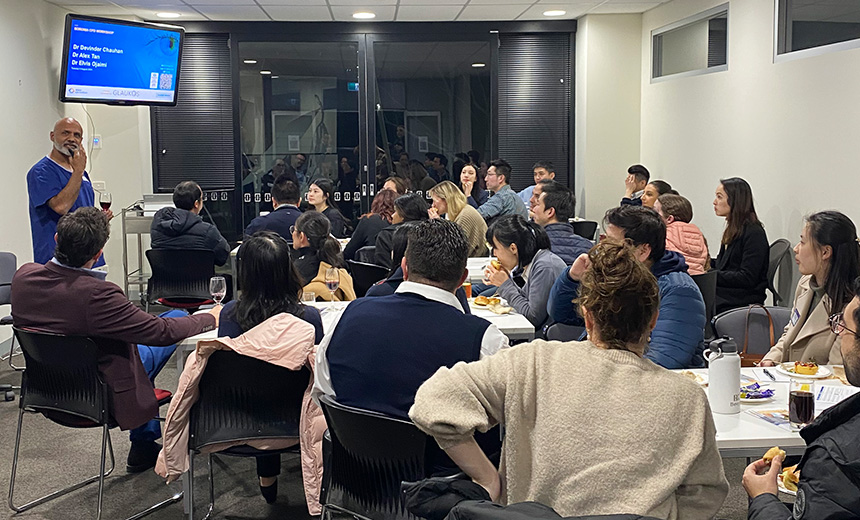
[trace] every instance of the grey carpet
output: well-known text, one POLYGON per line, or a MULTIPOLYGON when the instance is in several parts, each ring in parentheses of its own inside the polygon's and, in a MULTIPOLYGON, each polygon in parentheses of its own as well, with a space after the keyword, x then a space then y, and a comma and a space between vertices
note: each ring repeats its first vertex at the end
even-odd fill
MULTIPOLYGON (((61 427, 40 416, 27 414, 24 420, 23 436, 16 491, 18 504, 97 473, 101 430, 73 430, 61 427)), ((298 520, 310 518, 304 500, 298 455, 284 454, 282 460, 278 502, 269 506, 259 494, 254 461, 246 458, 216 457, 215 471, 216 519, 285 519, 298 520)), ((152 471, 130 476, 124 469, 129 444, 127 434, 114 429, 111 433, 117 464, 116 471, 106 480, 103 510, 103 519, 120 519, 125 518, 171 495, 177 484, 169 487, 152 471)), ((96 483, 17 516, 4 506, 0 517, 55 520, 94 518, 96 509, 96 483)), ((5 494, 8 489, 18 411, 17 402, 0 402, 0 438, 5 439, 0 448, 0 492, 5 494)), ((730 493, 718 517, 727 520, 746 520, 747 497, 740 483, 746 461, 742 459, 724 459, 725 471, 731 485, 730 493)), ((196 466, 199 470, 195 483, 196 518, 202 518, 208 498, 206 456, 198 456, 196 466)), ((178 376, 172 359, 157 380, 157 387, 175 389, 178 376)), ((147 517, 154 519, 183 519, 182 505, 176 504, 147 517)), ((19 383, 21 374, 12 371, 4 361, 0 367, 0 383, 19 383)))

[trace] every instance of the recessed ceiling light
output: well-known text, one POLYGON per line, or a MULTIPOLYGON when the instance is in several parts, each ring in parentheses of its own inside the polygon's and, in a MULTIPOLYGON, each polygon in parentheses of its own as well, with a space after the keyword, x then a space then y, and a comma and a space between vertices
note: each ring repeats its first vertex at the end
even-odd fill
POLYGON ((249 59, 245 59, 247 60, 243 60, 243 63, 248 64, 256 64, 257 62, 257 60, 249 59))
POLYGON ((267 70, 261 70, 260 73, 262 75, 271 75, 272 73, 271 71, 267 70))
POLYGON ((178 18, 181 16, 179 13, 171 12, 158 12, 155 16, 162 18, 178 18))
POLYGON ((369 12, 357 12, 352 15, 354 19, 372 19, 376 17, 375 13, 369 12))
POLYGON ((543 12, 544 17, 545 16, 551 17, 562 16, 566 14, 566 11, 562 10, 550 10, 543 12))
POLYGON ((471 66, 475 68, 482 68, 486 66, 486 64, 485 63, 475 62, 477 63, 472 63, 472 65, 471 66))

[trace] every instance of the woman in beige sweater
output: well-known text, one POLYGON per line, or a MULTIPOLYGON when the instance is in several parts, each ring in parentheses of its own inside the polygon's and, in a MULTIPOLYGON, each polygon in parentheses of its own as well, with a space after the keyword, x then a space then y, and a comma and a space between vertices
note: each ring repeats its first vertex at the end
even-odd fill
POLYGON ((472 363, 440 368, 418 391, 409 415, 418 427, 434 437, 447 454, 495 500, 508 503, 535 501, 551 506, 562 516, 628 513, 667 519, 707 519, 715 516, 729 490, 715 441, 715 428, 705 393, 690 379, 664 369, 643 358, 648 335, 656 322, 659 300, 659 287, 648 269, 637 260, 631 246, 604 240, 590 252, 578 300, 591 341, 566 343, 534 341, 472 363), (473 439, 474 431, 485 431, 499 422, 505 424, 506 436, 499 472, 483 454, 473 439))
POLYGON ((487 255, 486 239, 487 225, 484 219, 473 207, 468 204, 466 197, 455 184, 449 181, 444 181, 431 188, 428 192, 432 198, 433 203, 429 213, 430 218, 437 218, 442 215, 447 215, 447 219, 456 223, 464 232, 470 245, 469 256, 474 257, 487 255))

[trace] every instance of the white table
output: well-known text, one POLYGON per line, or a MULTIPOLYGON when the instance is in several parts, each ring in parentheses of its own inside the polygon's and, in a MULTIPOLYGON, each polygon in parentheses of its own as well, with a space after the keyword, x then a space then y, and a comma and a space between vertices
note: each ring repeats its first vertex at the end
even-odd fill
MULTIPOLYGON (((530 340, 534 338, 535 332, 534 326, 530 323, 526 317, 514 311, 505 315, 499 315, 485 309, 470 308, 471 313, 486 319, 497 326, 500 330, 512 340, 530 340)), ((217 338, 217 330, 212 330, 184 339, 178 343, 176 356, 177 371, 182 372, 187 354, 195 349, 199 340, 209 340, 217 338)), ((310 304, 320 310, 323 326, 323 331, 328 333, 335 318, 340 315, 350 302, 314 302, 310 304)))
MULTIPOLYGON (((806 444, 799 434, 769 423, 765 420, 747 413, 751 409, 771 410, 788 409, 788 378, 780 374, 773 366, 767 370, 777 378, 776 382, 771 381, 759 368, 742 368, 742 376, 748 376, 775 390, 775 398, 771 401, 758 404, 741 403, 741 413, 728 415, 712 413, 717 431, 716 440, 721 456, 729 458, 738 457, 760 458, 770 447, 779 446, 786 451, 788 455, 800 455, 805 451, 806 444)), ((816 385, 844 385, 837 379, 815 380, 816 385)), ((698 369, 691 372, 707 374, 707 369, 698 369)), ((816 403, 816 414, 820 413, 817 401, 816 403)), ((750 384, 742 379, 741 385, 750 384)), ((702 389, 707 393, 707 387, 702 389)))

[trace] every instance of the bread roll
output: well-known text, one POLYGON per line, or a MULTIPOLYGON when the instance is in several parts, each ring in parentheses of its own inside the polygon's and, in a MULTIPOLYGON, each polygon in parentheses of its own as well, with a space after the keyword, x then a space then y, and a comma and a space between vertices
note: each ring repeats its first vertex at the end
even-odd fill
POLYGON ((781 461, 785 459, 786 453, 783 449, 782 451, 778 446, 774 446, 766 452, 762 458, 766 463, 770 464, 774 458, 778 455, 781 457, 781 461))

